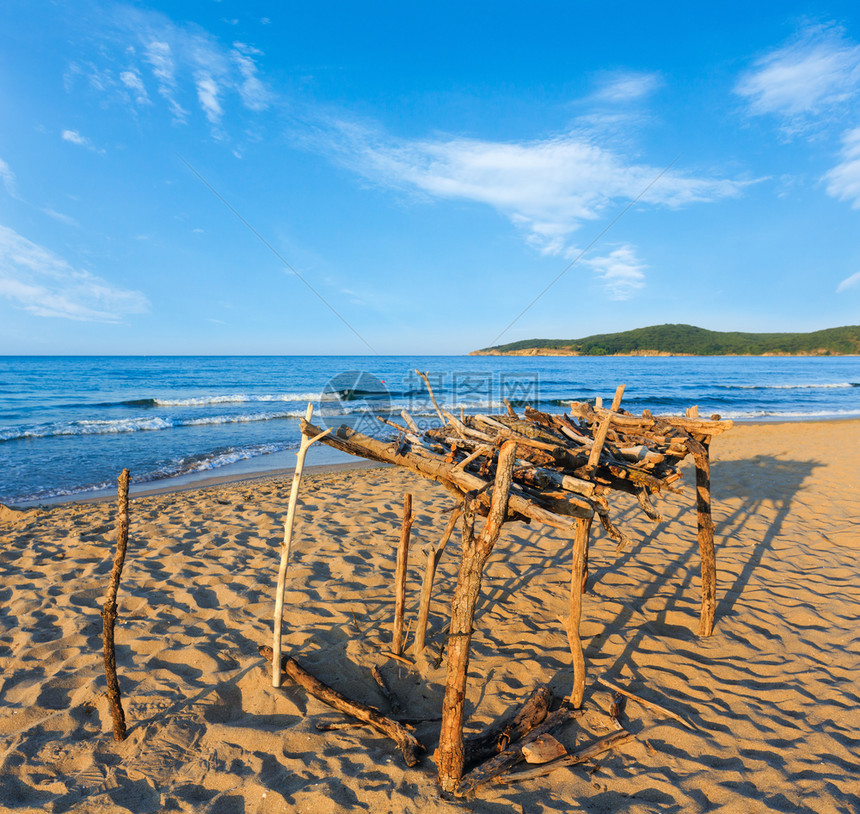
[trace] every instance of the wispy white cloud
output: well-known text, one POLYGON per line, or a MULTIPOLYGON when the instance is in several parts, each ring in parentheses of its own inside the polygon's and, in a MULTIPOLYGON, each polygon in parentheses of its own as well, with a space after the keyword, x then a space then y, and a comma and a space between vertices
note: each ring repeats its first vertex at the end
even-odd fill
POLYGON ((15 199, 19 198, 15 174, 4 160, 0 158, 0 178, 8 194, 15 199))
POLYGON ((61 132, 61 139, 77 146, 83 147, 94 152, 100 153, 104 153, 104 150, 96 147, 89 138, 85 137, 75 130, 66 129, 61 132))
POLYGON ((832 26, 808 26, 789 42, 758 59, 753 69, 742 75, 735 88, 735 92, 746 99, 751 113, 757 115, 773 114, 783 118, 782 127, 791 134, 806 130, 817 117, 829 116, 853 99, 860 89, 860 46, 848 39, 842 27, 832 26))
POLYGON ((647 267, 637 259, 634 247, 627 244, 613 251, 607 256, 594 258, 581 261, 586 265, 590 266, 602 279, 605 288, 611 298, 617 300, 627 300, 637 291, 644 287, 646 276, 644 272, 647 267))
POLYGON ((211 124, 216 126, 220 124, 223 113, 218 97, 219 97, 220 88, 211 75, 203 71, 197 73, 195 77, 198 99, 207 119, 211 124))
POLYGON ((61 135, 62 139, 71 143, 81 146, 90 146, 90 142, 77 131, 66 129, 68 130, 63 130, 61 135))
POLYGON ((836 166, 825 174, 826 190, 829 195, 840 200, 850 201, 853 208, 860 209, 860 126, 847 132, 843 137, 843 145, 840 155, 841 160, 836 166))
POLYGON ((78 227, 79 226, 78 221, 74 218, 64 213, 59 212, 49 207, 45 207, 41 210, 50 217, 66 225, 78 227))
POLYGON ((259 112, 268 108, 271 102, 271 94, 258 76, 258 68, 254 60, 254 56, 262 56, 262 51, 240 42, 234 42, 231 56, 242 78, 238 90, 245 106, 251 110, 259 112))
POLYGON ((34 243, 7 227, 0 226, 0 296, 12 301, 21 309, 40 317, 56 317, 74 320, 113 323, 120 322, 125 315, 144 312, 149 306, 147 299, 141 292, 119 288, 86 271, 73 268, 67 261, 45 248, 34 243))
POLYGON ((420 192, 438 198, 467 200, 492 206, 524 231, 529 242, 545 253, 563 252, 568 238, 585 221, 597 219, 614 203, 631 201, 652 184, 643 199, 643 203, 677 207, 739 195, 747 182, 690 175, 670 170, 660 177, 660 167, 634 163, 578 133, 525 142, 498 142, 461 138, 411 141, 389 137, 377 131, 339 120, 307 137, 311 149, 327 149, 332 156, 371 181, 391 187, 420 192))
POLYGON ((122 71, 119 75, 120 80, 134 95, 135 100, 138 104, 145 105, 152 104, 144 84, 140 72, 136 69, 122 71))
POLYGON ((187 123, 195 106, 202 113, 216 138, 225 138, 224 123, 229 112, 231 96, 252 112, 261 112, 269 107, 275 96, 260 76, 259 62, 263 52, 245 43, 235 42, 228 46, 199 26, 176 24, 162 13, 123 6, 117 9, 99 33, 103 46, 96 61, 72 62, 66 73, 66 90, 73 90, 77 77, 85 77, 91 87, 115 101, 136 107, 152 104, 153 99, 146 90, 147 83, 154 83, 158 96, 165 100, 173 121, 178 124, 187 123))
POLYGON ((590 100, 618 104, 622 104, 641 100, 649 96, 662 86, 663 80, 660 74, 655 72, 616 71, 603 74, 598 78, 598 88, 590 100))
POLYGON ((852 288, 860 288, 860 272, 858 272, 841 281, 837 287, 835 292, 840 293, 852 288))
POLYGON ((186 120, 188 113, 176 99, 177 86, 174 63, 170 44, 157 38, 155 35, 151 35, 143 45, 145 58, 150 67, 157 84, 158 92, 166 101, 174 121, 180 124, 186 120))

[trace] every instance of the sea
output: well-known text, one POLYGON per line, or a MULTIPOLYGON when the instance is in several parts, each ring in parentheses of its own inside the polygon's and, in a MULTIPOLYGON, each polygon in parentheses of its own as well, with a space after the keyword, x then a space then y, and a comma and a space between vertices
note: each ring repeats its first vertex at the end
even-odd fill
MULTIPOLYGON (((505 411, 504 399, 519 409, 528 404, 549 412, 563 412, 568 401, 610 402, 618 384, 626 385, 621 406, 631 413, 682 414, 695 404, 702 416, 716 415, 738 421, 801 421, 860 417, 860 357, 635 357, 331 356, 11 357, 0 357, 0 503, 13 506, 28 506, 115 494, 117 474, 126 467, 132 474, 132 491, 192 484, 215 476, 240 477, 293 467, 300 438, 299 421, 311 405, 314 424, 324 428, 344 424, 381 438, 397 432, 379 418, 401 424, 400 410, 407 410, 422 427, 438 420, 425 383, 416 371, 425 372, 439 406, 469 413, 505 411)), ((349 457, 317 443, 308 456, 308 464, 339 463, 349 457)))

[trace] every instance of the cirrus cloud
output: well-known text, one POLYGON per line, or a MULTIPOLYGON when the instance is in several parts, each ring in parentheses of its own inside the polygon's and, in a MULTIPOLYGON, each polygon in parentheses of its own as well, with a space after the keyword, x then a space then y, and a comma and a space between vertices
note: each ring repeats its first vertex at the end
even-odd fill
POLYGON ((21 309, 39 317, 56 317, 80 321, 119 323, 125 315, 144 312, 150 307, 147 298, 140 292, 116 287, 85 270, 75 269, 65 260, 49 250, 29 240, 8 227, 0 226, 0 296, 12 301, 21 309))
POLYGON ((263 52, 245 43, 235 41, 229 46, 223 44, 214 36, 198 26, 177 24, 159 12, 121 6, 112 16, 109 24, 97 32, 103 44, 97 61, 77 61, 70 64, 66 72, 66 87, 71 90, 77 77, 86 77, 91 88, 134 110, 153 105, 153 99, 147 90, 147 83, 154 85, 157 93, 165 102, 174 124, 186 124, 195 104, 207 121, 214 137, 225 138, 224 122, 231 94, 248 110, 260 113, 271 106, 274 96, 261 78, 258 63, 263 52))
POLYGON ((754 68, 743 75, 736 85, 735 92, 746 99, 751 113, 755 115, 775 115, 781 117, 783 130, 790 134, 807 131, 817 120, 837 113, 856 96, 860 87, 860 47, 847 38, 843 29, 837 26, 808 26, 785 45, 773 50, 756 61, 754 68))
POLYGON ((334 158, 372 182, 437 198, 466 200, 492 206, 524 232, 529 243, 544 253, 557 254, 565 250, 569 236, 585 222, 600 218, 612 204, 634 200, 647 188, 644 203, 677 208, 739 195, 750 182, 694 175, 631 161, 591 139, 587 134, 569 133, 550 138, 519 142, 501 142, 467 138, 407 140, 388 136, 376 130, 343 121, 334 121, 308 135, 306 141, 310 149, 324 149, 334 158))
POLYGON ((590 266, 600 277, 611 299, 620 300, 626 300, 645 285, 645 275, 644 270, 646 266, 639 261, 632 246, 626 245, 612 251, 608 256, 594 258, 581 261, 586 265, 590 266))
POLYGON ((836 289, 836 293, 841 293, 852 288, 860 288, 860 272, 857 272, 846 278, 840 282, 836 289))
POLYGON ((850 201, 852 208, 856 209, 860 208, 860 126, 844 134, 841 154, 841 161, 833 168, 825 174, 826 190, 829 195, 840 200, 850 201))
POLYGON ((14 173, 6 162, 2 159, 0 159, 0 179, 8 194, 12 197, 18 199, 18 195, 16 178, 14 173))

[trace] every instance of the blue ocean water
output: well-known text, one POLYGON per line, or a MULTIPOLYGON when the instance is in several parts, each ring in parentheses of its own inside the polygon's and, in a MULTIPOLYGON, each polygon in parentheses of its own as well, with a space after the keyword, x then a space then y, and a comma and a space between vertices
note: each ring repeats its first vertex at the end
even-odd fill
MULTIPOLYGON (((702 415, 716 414, 737 420, 806 420, 860 416, 860 357, 478 357, 456 356, 404 357, 0 357, 0 502, 13 505, 90 496, 115 488, 118 471, 128 466, 135 484, 163 485, 223 474, 233 474, 292 466, 299 439, 298 421, 310 401, 315 407, 315 422, 326 426, 349 422, 362 431, 383 435, 390 430, 377 420, 378 414, 399 421, 400 410, 408 409, 419 422, 432 422, 435 412, 415 368, 426 371, 441 404, 462 406, 471 412, 503 410, 503 399, 560 413, 566 401, 610 400, 618 383, 626 384, 622 407, 633 413, 678 414, 697 404, 702 415)), ((313 448, 316 463, 338 459, 338 453, 318 446, 313 448)))

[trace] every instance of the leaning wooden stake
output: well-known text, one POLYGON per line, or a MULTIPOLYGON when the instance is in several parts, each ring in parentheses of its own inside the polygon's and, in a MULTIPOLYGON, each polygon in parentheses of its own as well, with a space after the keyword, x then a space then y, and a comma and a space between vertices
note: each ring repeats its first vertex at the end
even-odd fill
POLYGON ((428 391, 430 397, 437 414, 444 425, 446 423, 446 419, 441 410, 437 402, 431 386, 429 382, 429 373, 424 373, 416 369, 414 372, 422 378, 428 391))
POLYGON ((691 730, 696 731, 696 728, 681 716, 656 703, 643 698, 618 685, 611 682, 604 677, 599 677, 598 681, 610 689, 651 709, 666 715, 691 730))
POLYGON ((471 505, 465 507, 462 559, 451 608, 451 622, 449 634, 446 688, 443 704, 441 731, 438 752, 438 778, 443 791, 452 793, 458 786, 462 775, 464 759, 463 740, 463 715, 473 618, 482 580, 483 568, 500 533, 506 514, 516 452, 516 442, 508 441, 502 445, 499 455, 489 515, 481 532, 476 538, 473 533, 474 513, 471 505))
MULTIPOLYGON (((331 428, 310 437, 302 435, 289 499, 287 516, 284 527, 284 536, 276 592, 273 641, 272 647, 275 657, 273 661, 272 687, 281 687, 281 672, 276 665, 280 664, 284 597, 286 578, 290 556, 292 532, 298 495, 306 454, 311 445, 332 432, 331 428)), ((305 422, 309 422, 313 414, 313 406, 309 403, 306 411, 305 422)))
POLYGON ((404 629, 404 619, 406 584, 406 579, 411 528, 414 518, 412 511, 412 495, 408 492, 404 498, 403 518, 397 554, 395 574, 395 615, 393 628, 392 649, 396 655, 400 655, 403 649, 404 629))
POLYGON ((107 694, 113 719, 114 740, 120 741, 126 738, 126 723, 117 676, 115 655, 114 630, 117 610, 116 599, 127 548, 129 523, 128 512, 129 470, 123 469, 118 479, 117 526, 117 540, 115 557, 110 577, 109 586, 102 613, 103 623, 103 648, 107 687, 107 694))
POLYGON ((587 467, 589 470, 593 469, 598 465, 600 457, 608 432, 612 419, 612 412, 605 415, 601 421, 595 433, 593 446, 592 446, 587 463, 587 467))
POLYGON ((573 663, 574 679, 570 702, 574 708, 580 708, 583 699, 585 683, 585 663, 579 631, 580 627, 583 589, 591 519, 577 519, 573 547, 573 559, 571 575, 570 602, 569 617, 567 621, 567 635, 573 663))
POLYGON ((702 595, 699 628, 697 632, 699 636, 706 637, 712 635, 714 625, 716 606, 716 566, 714 542, 714 525, 711 512, 710 481, 709 444, 708 440, 695 440, 691 438, 686 443, 693 456, 696 469, 696 492, 698 543, 701 562, 702 595))
POLYGON ((424 650, 432 590, 438 564, 454 529, 457 521, 462 511, 461 507, 456 507, 452 512, 440 543, 437 547, 428 546, 425 550, 426 560, 426 565, 421 594, 414 644, 412 652, 416 656, 424 650))
POLYGON ((309 693, 326 704, 365 723, 395 741, 400 748, 407 766, 416 766, 424 747, 403 725, 386 717, 376 708, 348 698, 310 674, 291 657, 284 657, 275 661, 270 647, 264 645, 259 647, 260 654, 267 659, 271 659, 275 670, 285 673, 309 693))

